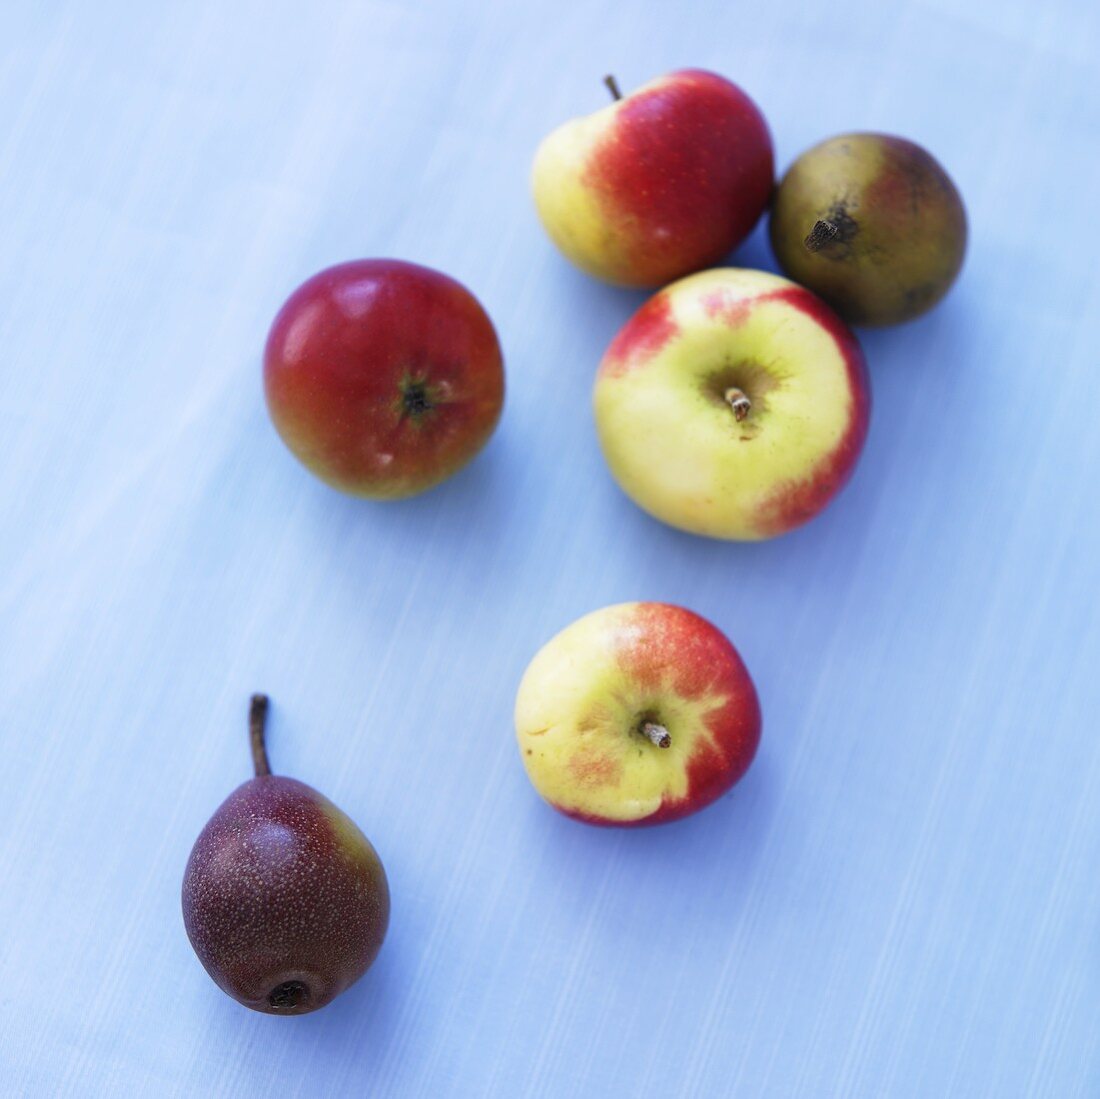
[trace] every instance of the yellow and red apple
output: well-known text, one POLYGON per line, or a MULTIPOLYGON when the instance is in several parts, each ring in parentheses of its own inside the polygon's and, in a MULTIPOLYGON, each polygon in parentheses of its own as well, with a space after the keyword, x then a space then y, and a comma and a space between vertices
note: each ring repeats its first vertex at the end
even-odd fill
POLYGON ((710 622, 683 607, 653 602, 635 602, 608 607, 583 616, 549 641, 534 657, 523 676, 516 699, 515 724, 522 760, 537 791, 551 806, 576 819, 602 825, 643 825, 675 820, 705 807, 733 786, 749 767, 760 740, 761 716, 756 690, 745 666, 731 642, 710 622))
POLYGON ((533 191, 539 215, 552 240, 567 257, 590 274, 616 284, 641 287, 657 286, 720 261, 747 236, 764 210, 774 185, 773 148, 768 128, 758 108, 740 88, 719 75, 701 70, 682 70, 659 78, 588 116, 567 122, 549 135, 538 149, 533 170, 533 191))
POLYGON ((455 279, 429 268, 397 260, 380 259, 349 262, 326 269, 309 279, 292 294, 275 318, 263 356, 266 401, 276 429, 290 450, 320 479, 350 494, 390 500, 422 492, 448 477, 470 461, 488 440, 500 416, 504 387, 502 353, 492 323, 475 297, 455 279))
POLYGON ((651 515, 682 530, 723 539, 760 540, 791 530, 817 514, 847 481, 859 457, 868 427, 870 392, 863 356, 855 336, 818 297, 795 283, 762 271, 718 269, 688 277, 669 286, 646 302, 619 332, 600 363, 594 393, 594 409, 601 447, 615 479, 630 497, 651 515))

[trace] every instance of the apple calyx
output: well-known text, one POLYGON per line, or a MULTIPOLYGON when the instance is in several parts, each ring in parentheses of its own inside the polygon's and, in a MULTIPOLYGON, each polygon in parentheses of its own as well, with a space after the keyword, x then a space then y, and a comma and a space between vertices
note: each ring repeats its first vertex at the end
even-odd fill
POLYGON ((604 77, 604 83, 609 90, 614 100, 618 101, 622 99, 622 94, 615 77, 609 74, 604 77))
POLYGON ((743 390, 735 386, 731 386, 724 391, 723 399, 729 404, 737 422, 742 422, 749 414, 752 407, 751 402, 743 390))
POLYGON ((838 226, 830 221, 819 219, 815 223, 809 234, 805 237, 804 244, 806 249, 812 252, 817 252, 828 243, 836 239, 840 231, 838 226))
POLYGON ((644 720, 640 726, 639 731, 645 736, 657 747, 665 749, 671 747, 671 738, 667 729, 659 723, 649 720, 644 720))
POLYGON ((283 983, 276 987, 268 996, 268 1003, 273 1009, 291 1011, 308 1002, 311 997, 309 987, 300 981, 292 980, 283 983))
POLYGON ((435 407, 428 385, 425 381, 411 380, 401 386, 400 406, 403 415, 418 420, 435 407))
POLYGON ((843 202, 837 202, 830 208, 827 217, 817 219, 810 232, 804 240, 804 246, 809 251, 815 253, 834 245, 845 246, 858 234, 859 226, 855 219, 849 214, 847 205, 843 202))
POLYGON ((254 768, 256 777, 269 776, 271 772, 265 744, 266 721, 269 705, 269 697, 262 693, 256 693, 251 696, 249 718, 250 745, 254 768))

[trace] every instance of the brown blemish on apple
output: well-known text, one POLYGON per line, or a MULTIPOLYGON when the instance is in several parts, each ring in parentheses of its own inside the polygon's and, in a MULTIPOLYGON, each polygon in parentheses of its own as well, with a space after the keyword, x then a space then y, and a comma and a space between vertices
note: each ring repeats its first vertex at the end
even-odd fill
POLYGON ((579 785, 590 787, 619 784, 622 774, 622 763, 595 749, 581 749, 571 756, 568 763, 569 770, 579 785))
POLYGON ((538 729, 529 731, 526 735, 534 737, 545 735, 549 730, 549 725, 538 729))

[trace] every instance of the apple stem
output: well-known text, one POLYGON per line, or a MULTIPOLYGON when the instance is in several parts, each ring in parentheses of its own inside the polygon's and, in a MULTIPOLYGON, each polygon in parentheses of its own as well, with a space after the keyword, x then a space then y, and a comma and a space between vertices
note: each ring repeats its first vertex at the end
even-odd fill
POLYGON ((811 231, 804 240, 804 245, 810 252, 816 252, 837 237, 840 232, 839 226, 830 221, 819 219, 815 223, 811 231))
POLYGON ((622 96, 620 89, 614 76, 609 74, 604 79, 604 83, 607 87, 616 101, 621 100, 622 96))
POLYGON ((641 732, 657 747, 666 749, 670 747, 671 743, 671 738, 667 729, 662 725, 658 723, 649 721, 645 721, 641 727, 641 732))
POLYGON ((256 777, 269 776, 271 772, 265 742, 266 721, 269 705, 269 699, 265 694, 257 693, 252 695, 250 702, 249 725, 251 751, 256 777))
POLYGON ((740 388, 731 386, 724 392, 724 398, 731 408, 737 421, 741 422, 748 416, 752 406, 748 396, 740 388))

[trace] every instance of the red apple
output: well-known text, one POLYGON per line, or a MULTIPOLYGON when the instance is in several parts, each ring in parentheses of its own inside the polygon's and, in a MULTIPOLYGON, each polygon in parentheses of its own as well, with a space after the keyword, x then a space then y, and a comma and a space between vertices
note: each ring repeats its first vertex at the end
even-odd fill
POLYGON ((754 685, 735 648, 719 630, 697 614, 676 605, 642 601, 608 607, 581 618, 549 641, 535 656, 524 674, 516 699, 515 722, 521 756, 532 783, 547 802, 567 815, 595 825, 650 825, 681 818, 710 804, 743 776, 754 756, 760 739, 761 715, 754 685))
POLYGON ((418 494, 447 478, 471 460, 488 440, 500 416, 504 385, 501 350, 492 323, 475 297, 455 279, 429 268, 397 260, 378 259, 349 262, 326 269, 309 279, 292 294, 276 317, 267 340, 264 361, 264 390, 272 421, 286 445, 318 477, 344 492, 382 500, 418 494))
POLYGON ((773 147, 767 125, 753 101, 733 83, 716 74, 700 70, 683 70, 658 78, 622 99, 609 77, 616 101, 588 117, 572 120, 551 133, 540 146, 532 172, 535 203, 547 232, 567 257, 589 273, 613 283, 630 286, 657 286, 720 261, 748 235, 768 203, 774 181, 773 147))

